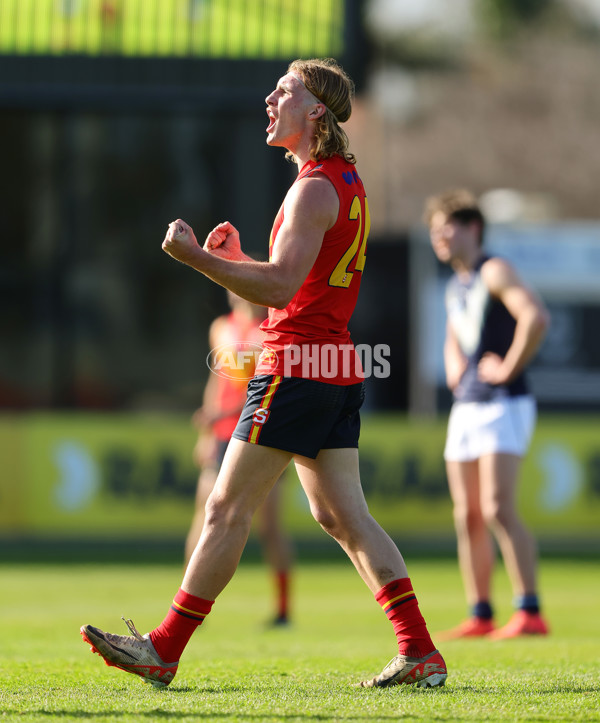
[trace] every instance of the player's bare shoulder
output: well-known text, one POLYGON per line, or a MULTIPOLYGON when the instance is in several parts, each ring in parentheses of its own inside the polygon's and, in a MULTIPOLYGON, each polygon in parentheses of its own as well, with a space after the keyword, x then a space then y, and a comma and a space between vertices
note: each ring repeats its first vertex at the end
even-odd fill
POLYGON ((322 225, 327 229, 331 228, 337 220, 339 212, 339 198, 335 187, 328 177, 324 174, 317 172, 304 178, 297 180, 289 190, 285 200, 285 214, 297 213, 320 220, 322 225))
POLYGON ((501 295, 502 291, 510 287, 519 286, 523 285, 514 267, 506 259, 496 256, 492 256, 483 263, 481 267, 481 276, 490 293, 495 296, 501 295))

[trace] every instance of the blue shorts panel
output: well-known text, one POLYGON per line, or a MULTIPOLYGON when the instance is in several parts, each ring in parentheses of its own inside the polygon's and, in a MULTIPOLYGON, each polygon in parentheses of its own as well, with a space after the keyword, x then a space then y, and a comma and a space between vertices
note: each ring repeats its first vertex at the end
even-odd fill
POLYGON ((315 459, 321 449, 357 448, 360 432, 360 416, 359 411, 364 399, 364 383, 343 386, 299 378, 267 375, 254 377, 249 383, 246 403, 232 436, 243 441, 279 449, 315 459))

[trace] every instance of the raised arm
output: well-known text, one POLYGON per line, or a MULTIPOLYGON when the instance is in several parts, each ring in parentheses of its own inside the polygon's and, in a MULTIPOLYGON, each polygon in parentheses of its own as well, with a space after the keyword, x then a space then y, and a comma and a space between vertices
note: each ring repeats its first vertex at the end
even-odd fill
POLYGON ((163 250, 177 260, 195 269, 220 285, 253 303, 268 307, 285 308, 298 290, 310 271, 318 255, 325 232, 336 222, 339 206, 337 193, 328 179, 319 175, 296 182, 290 189, 284 202, 284 220, 279 230, 270 262, 260 262, 252 260, 241 251, 237 230, 228 223, 218 225, 208 236, 203 248, 199 246, 191 228, 181 220, 171 222, 162 245, 163 250))

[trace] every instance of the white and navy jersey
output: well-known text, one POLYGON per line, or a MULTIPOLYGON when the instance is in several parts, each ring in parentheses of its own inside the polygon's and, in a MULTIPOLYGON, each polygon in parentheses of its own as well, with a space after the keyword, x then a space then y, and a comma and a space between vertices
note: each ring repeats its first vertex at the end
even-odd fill
POLYGON ((472 271, 468 279, 462 280, 455 274, 448 283, 446 290, 446 308, 449 322, 461 349, 468 361, 468 366, 458 386, 454 391, 455 400, 464 402, 487 401, 500 397, 524 395, 528 393, 525 377, 522 373, 511 384, 494 386, 480 381, 477 377, 477 365, 482 356, 487 352, 492 352, 504 357, 513 340, 516 322, 503 304, 491 296, 482 278, 481 267, 490 257, 482 256, 472 271))

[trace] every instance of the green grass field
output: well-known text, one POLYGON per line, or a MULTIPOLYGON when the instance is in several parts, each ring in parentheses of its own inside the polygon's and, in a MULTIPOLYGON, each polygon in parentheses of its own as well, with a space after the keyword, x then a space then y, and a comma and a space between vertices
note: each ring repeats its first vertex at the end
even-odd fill
MULTIPOLYGON (((89 622, 114 632, 127 632, 120 616, 132 617, 142 632, 161 621, 181 578, 180 566, 116 565, 0 565, 0 721, 178 721, 260 722, 283 721, 585 721, 600 720, 600 567, 597 561, 547 561, 542 562, 541 583, 552 635, 544 639, 523 639, 493 643, 481 640, 447 642, 441 648, 450 669, 445 689, 423 690, 406 687, 386 689, 355 689, 352 683, 375 674, 397 652, 390 624, 349 564, 298 565, 294 586, 294 624, 288 629, 267 630, 263 624, 270 614, 271 588, 266 568, 244 563, 185 652, 178 674, 170 687, 162 691, 143 684, 139 679, 108 667, 80 640, 79 625, 89 622)), ((416 560, 408 567, 432 633, 456 623, 464 614, 463 597, 455 561, 416 560)), ((510 591, 501 567, 494 582, 500 623, 510 615, 510 591)))

